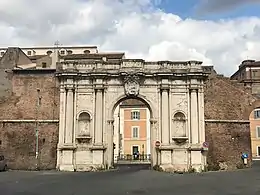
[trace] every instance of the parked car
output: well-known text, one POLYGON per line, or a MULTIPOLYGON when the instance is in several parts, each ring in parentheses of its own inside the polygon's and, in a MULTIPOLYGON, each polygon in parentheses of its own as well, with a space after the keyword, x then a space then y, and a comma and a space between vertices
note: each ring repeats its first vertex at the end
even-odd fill
POLYGON ((0 171, 6 171, 7 169, 7 163, 5 158, 4 155, 0 155, 0 171))

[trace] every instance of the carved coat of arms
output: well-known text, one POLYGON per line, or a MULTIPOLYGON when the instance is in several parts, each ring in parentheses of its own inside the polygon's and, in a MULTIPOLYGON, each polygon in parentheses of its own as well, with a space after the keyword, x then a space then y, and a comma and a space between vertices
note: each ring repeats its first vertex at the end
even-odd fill
POLYGON ((124 78, 124 80, 125 94, 128 96, 137 96, 139 93, 140 86, 139 81, 139 77, 135 76, 130 76, 130 75, 124 78))

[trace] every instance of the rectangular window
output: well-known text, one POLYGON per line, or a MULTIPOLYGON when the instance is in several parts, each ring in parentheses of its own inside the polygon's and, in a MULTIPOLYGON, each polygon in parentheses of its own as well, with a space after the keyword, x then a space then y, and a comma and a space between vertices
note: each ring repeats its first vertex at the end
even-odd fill
POLYGON ((254 110, 254 118, 256 119, 260 119, 260 109, 256 109, 258 110, 254 110))
POLYGON ((140 120, 140 112, 138 111, 132 111, 131 114, 131 119, 134 120, 140 120))
POLYGON ((132 137, 134 138, 138 138, 139 136, 139 127, 132 127, 132 137))
POLYGON ((260 126, 257 126, 256 129, 256 138, 260 138, 260 126))
POLYGON ((260 146, 257 146, 257 156, 260 156, 260 146))
POLYGON ((31 51, 27 51, 27 55, 30 55, 28 56, 32 55, 32 52, 31 51))

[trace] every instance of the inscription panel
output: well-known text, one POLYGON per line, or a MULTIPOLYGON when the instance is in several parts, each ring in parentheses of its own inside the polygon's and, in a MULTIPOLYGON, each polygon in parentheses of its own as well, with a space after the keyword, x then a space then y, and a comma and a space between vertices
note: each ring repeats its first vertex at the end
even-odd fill
POLYGON ((186 94, 184 93, 182 94, 181 92, 180 94, 172 93, 171 96, 172 111, 172 115, 177 111, 181 111, 185 113, 186 115, 188 111, 188 98, 186 94))
POLYGON ((91 93, 86 93, 82 94, 78 94, 77 101, 77 110, 78 112, 82 110, 87 110, 93 113, 93 94, 91 93))

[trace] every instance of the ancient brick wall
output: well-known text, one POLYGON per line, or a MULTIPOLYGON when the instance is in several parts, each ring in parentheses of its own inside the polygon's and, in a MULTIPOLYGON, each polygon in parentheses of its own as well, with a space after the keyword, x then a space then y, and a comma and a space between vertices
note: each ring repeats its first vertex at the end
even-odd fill
POLYGON ((58 83, 54 75, 54 72, 42 71, 38 72, 22 70, 13 74, 10 78, 12 82, 12 95, 0 104, 0 119, 36 119, 36 113, 38 97, 40 97, 40 105, 38 108, 38 119, 48 120, 55 119, 59 119, 59 112, 58 108, 59 104, 59 98, 58 83), (36 90, 39 89, 39 92, 36 90))
POLYGON ((35 123, 26 123, 22 122, 8 123, 1 122, 0 125, 1 152, 5 155, 8 164, 8 168, 13 169, 18 169, 31 170, 35 170, 38 162, 38 169, 54 169, 56 165, 56 151, 58 139, 58 134, 57 136, 58 128, 58 123, 43 123, 39 124, 38 128, 39 132, 39 157, 37 162, 36 157, 36 138, 35 133, 36 127, 35 123))
POLYGON ((9 169, 35 169, 37 163, 35 157, 36 133, 36 123, 32 120, 42 120, 45 122, 39 124, 39 159, 38 164, 40 169, 51 169, 55 168, 56 162, 56 151, 58 139, 59 100, 58 83, 54 75, 54 72, 41 70, 42 71, 32 70, 30 71, 23 70, 15 72, 9 77, 12 84, 12 95, 5 98, 5 101, 1 102, 0 107, 0 151, 7 157, 9 169), (37 112, 37 103, 39 97, 40 99, 40 103, 37 112), (21 120, 19 121, 9 121, 11 120, 21 120))
MULTIPOLYGON (((208 155, 208 164, 211 169, 233 169, 243 167, 241 156, 242 152, 247 152, 251 156, 250 128, 248 120, 250 115, 245 115, 255 98, 250 94, 250 90, 235 82, 231 81, 227 78, 216 75, 211 75, 206 83, 205 90, 205 120, 206 139, 210 144, 208 155)), ((251 157, 249 162, 251 164, 251 157)))

